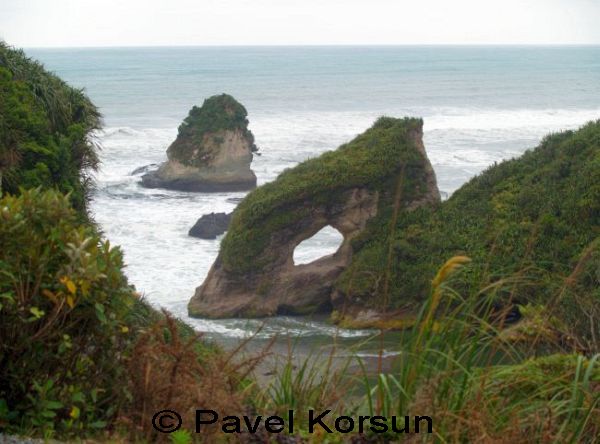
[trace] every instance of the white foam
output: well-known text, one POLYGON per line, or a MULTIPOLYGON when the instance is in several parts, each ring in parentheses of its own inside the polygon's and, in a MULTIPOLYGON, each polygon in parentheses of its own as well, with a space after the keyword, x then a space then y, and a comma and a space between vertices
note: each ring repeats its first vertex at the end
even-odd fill
POLYGON ((437 108, 427 119, 425 123, 426 130, 441 130, 445 129, 460 130, 486 130, 486 133, 479 133, 483 138, 488 137, 491 130, 511 130, 513 135, 527 135, 540 130, 557 131, 577 127, 588 121, 600 118, 600 108, 592 109, 519 109, 515 110, 495 109, 461 108, 437 108))

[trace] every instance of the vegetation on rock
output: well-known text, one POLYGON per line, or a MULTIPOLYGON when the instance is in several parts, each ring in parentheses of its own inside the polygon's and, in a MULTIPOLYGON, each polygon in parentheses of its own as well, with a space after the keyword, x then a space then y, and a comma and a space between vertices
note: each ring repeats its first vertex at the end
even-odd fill
POLYGON ((291 169, 285 171, 274 181, 264 185, 249 194, 234 211, 230 227, 221 245, 222 260, 226 268, 233 273, 243 273, 268 264, 271 259, 265 253, 271 234, 305 216, 306 207, 313 204, 334 205, 345 198, 344 192, 356 188, 364 188, 380 193, 379 206, 381 211, 392 204, 393 192, 396 188, 400 171, 404 168, 402 191, 410 194, 412 200, 416 200, 427 191, 423 186, 426 172, 423 166, 423 157, 414 147, 408 134, 420 130, 423 122, 419 119, 398 119, 382 117, 367 131, 336 150, 303 162, 291 169))
POLYGON ((177 138, 169 148, 167 152, 170 159, 174 159, 186 165, 200 167, 209 159, 205 157, 213 154, 205 147, 205 138, 209 136, 216 138, 215 144, 219 145, 223 140, 218 140, 220 132, 228 130, 234 131, 238 130, 242 132, 244 138, 250 140, 252 151, 257 151, 253 135, 248 128, 247 112, 245 107, 228 94, 221 94, 205 99, 201 107, 193 106, 188 115, 179 127, 177 138))
MULTIPOLYGON (((576 131, 568 131, 546 137, 539 146, 520 157, 492 166, 460 188, 446 201, 436 208, 423 207, 411 212, 400 212, 395 225, 391 226, 391 208, 385 206, 363 233, 353 241, 354 254, 352 263, 338 281, 337 290, 351 298, 359 298, 368 305, 377 306, 385 300, 393 307, 418 306, 431 287, 430 278, 445 260, 453 255, 466 254, 474 260, 456 287, 460 290, 485 287, 495 276, 508 276, 527 269, 530 280, 519 283, 515 302, 522 303, 547 301, 555 288, 552 277, 568 275, 583 253, 600 235, 600 121, 590 123, 576 131), (390 243, 394 254, 388 255, 390 243), (389 281, 387 291, 382 285, 389 281)), ((578 270, 577 284, 600 300, 600 284, 597 272, 600 262, 598 245, 590 251, 591 259, 584 269, 578 270)))
POLYGON ((256 176, 250 166, 256 148, 253 135, 248 128, 247 112, 244 107, 229 95, 223 94, 206 99, 202 107, 193 107, 179 128, 177 137, 167 150, 168 161, 161 164, 156 171, 151 171, 142 176, 142 186, 150 188, 165 188, 185 191, 204 192, 243 191, 256 188, 256 176))

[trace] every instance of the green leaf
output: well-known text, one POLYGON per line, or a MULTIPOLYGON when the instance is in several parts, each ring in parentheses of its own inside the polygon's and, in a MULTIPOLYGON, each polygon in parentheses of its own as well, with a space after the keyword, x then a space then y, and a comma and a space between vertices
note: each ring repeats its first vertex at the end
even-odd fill
POLYGON ((44 311, 39 309, 36 307, 31 307, 30 310, 30 312, 34 315, 35 319, 39 319, 43 317, 45 314, 45 312, 44 311))
POLYGON ((77 392, 73 394, 71 399, 72 399, 73 402, 79 402, 84 403, 85 401, 85 397, 83 393, 81 392, 77 392))
POLYGON ((105 314, 104 306, 102 304, 98 303, 96 303, 95 306, 96 311, 96 315, 99 321, 103 323, 106 323, 107 321, 105 314))
POLYGON ((70 413, 70 417, 74 419, 75 419, 79 418, 80 414, 80 409, 76 406, 72 406, 70 413))
POLYGON ((54 409, 59 409, 63 407, 63 404, 57 401, 46 401, 45 406, 47 409, 56 410, 54 409))
POLYGON ((188 430, 182 429, 180 429, 170 434, 169 438, 170 438, 172 444, 188 444, 192 442, 192 438, 191 434, 188 430))

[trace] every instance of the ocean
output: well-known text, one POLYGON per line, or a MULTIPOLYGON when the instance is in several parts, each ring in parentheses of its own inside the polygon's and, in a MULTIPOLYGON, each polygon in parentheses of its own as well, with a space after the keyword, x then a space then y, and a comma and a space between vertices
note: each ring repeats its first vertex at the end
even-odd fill
MULTIPOLYGON (((123 248, 129 279, 153 305, 164 307, 213 338, 233 341, 246 336, 264 322, 259 320, 204 320, 187 318, 186 305, 196 287, 201 284, 217 254, 220 240, 202 240, 189 237, 186 233, 199 217, 210 212, 231 211, 244 193, 203 194, 141 188, 139 175, 131 175, 136 168, 166 160, 165 150, 175 138, 179 124, 193 105, 201 105, 205 97, 225 92, 239 100, 248 110, 250 125, 261 153, 251 164, 260 184, 272 181, 279 173, 306 159, 335 148, 367 129, 379 115, 423 117, 425 144, 444 198, 492 163, 516 156, 537 145, 545 134, 575 128, 600 116, 600 46, 458 46, 408 46, 404 47, 185 47, 62 49, 30 49, 26 52, 76 87, 83 88, 104 114, 104 130, 97 135, 102 146, 101 165, 92 204, 93 216, 112 243, 123 248)), ((324 340, 334 335, 349 340, 369 335, 369 331, 340 330, 319 319, 281 317, 268 320, 260 334, 262 338, 288 331, 292 336, 324 340)), ((334 229, 308 241, 298 259, 306 262, 335 250, 338 242, 334 229)))

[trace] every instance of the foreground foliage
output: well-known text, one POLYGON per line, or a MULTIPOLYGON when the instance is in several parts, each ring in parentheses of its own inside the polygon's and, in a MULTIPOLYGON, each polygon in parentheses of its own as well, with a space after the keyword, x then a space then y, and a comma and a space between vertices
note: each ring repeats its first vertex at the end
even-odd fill
MULTIPOLYGON (((569 327, 553 322, 561 312, 559 304, 547 306, 536 321, 545 324, 532 335, 524 338, 504 333, 522 329, 531 320, 526 317, 516 324, 506 325, 506 313, 498 312, 495 302, 498 294, 513 291, 515 281, 524 279, 524 273, 495 279, 487 286, 470 293, 459 293, 454 288, 474 264, 466 257, 458 256, 446 261, 431 282, 432 292, 421 305, 413 328, 403 331, 398 343, 399 355, 395 358, 390 370, 372 370, 358 355, 337 366, 325 358, 319 363, 309 358, 294 370, 292 357, 263 393, 262 405, 284 417, 288 409, 332 409, 326 424, 333 429, 331 419, 340 415, 397 417, 429 415, 433 423, 433 433, 397 434, 367 427, 364 434, 329 434, 320 429, 309 435, 307 422, 301 422, 299 434, 309 442, 341 442, 378 443, 396 442, 569 443, 595 443, 600 435, 600 341, 590 342, 586 351, 579 350, 579 339, 569 327), (552 337, 536 334, 549 329, 553 331, 552 337)), ((588 327, 600 324, 600 307, 589 315, 588 327)), ((573 283, 568 276, 557 289, 557 296, 573 283)), ((582 255, 576 267, 582 267, 590 256, 582 255)))
POLYGON ((30 188, 41 186, 45 188, 55 188, 64 193, 70 193, 71 202, 79 210, 84 210, 90 186, 89 172, 97 167, 98 159, 91 131, 100 128, 100 115, 97 109, 82 91, 71 87, 58 77, 46 71, 40 63, 30 59, 20 50, 15 50, 0 41, 0 190, 17 194, 19 187, 30 188))
MULTIPOLYGON (((375 382, 362 379, 371 389, 365 405, 372 414, 428 414, 435 419, 435 437, 443 442, 513 442, 534 443, 593 442, 600 433, 600 342, 590 342, 584 352, 578 348, 578 338, 569 327, 555 329, 553 338, 534 335, 523 341, 515 341, 515 336, 503 335, 505 331, 522 326, 527 318, 512 326, 506 326, 505 313, 498 312, 495 303, 498 293, 515 291, 515 282, 524 279, 524 273, 494 279, 490 284, 471 293, 459 293, 453 287, 473 265, 466 257, 454 257, 446 262, 432 282, 432 292, 422 306, 414 328, 405 332, 402 338, 403 352, 399 357, 396 370, 387 374, 379 374, 375 382)), ((544 323, 549 324, 561 312, 557 297, 543 315, 544 323)), ((565 277, 557 289, 558 296, 573 283, 565 277)), ((600 324, 600 309, 588 314, 592 323, 600 324)), ((582 266, 590 257, 582 255, 576 267, 582 266)), ((584 294, 584 298, 593 300, 593 296, 584 294)))
POLYGON ((164 407, 177 408, 184 412, 208 402, 242 410, 244 376, 255 361, 233 363, 230 356, 200 340, 189 326, 157 312, 140 300, 122 273, 123 264, 121 251, 99 237, 93 228, 81 221, 66 197, 55 191, 23 190, 20 196, 5 196, 0 202, 0 430, 58 437, 100 435, 115 431, 133 438, 152 438, 151 416, 164 407))
POLYGON ((91 228, 78 222, 78 216, 65 197, 56 192, 25 191, 19 197, 7 196, 0 200, 0 368, 0 420, 18 424, 26 429, 50 430, 56 427, 64 431, 72 429, 104 428, 124 400, 127 392, 115 392, 113 384, 126 377, 124 370, 125 351, 131 340, 131 333, 127 319, 137 301, 121 270, 123 265, 120 251, 98 237, 91 228))

